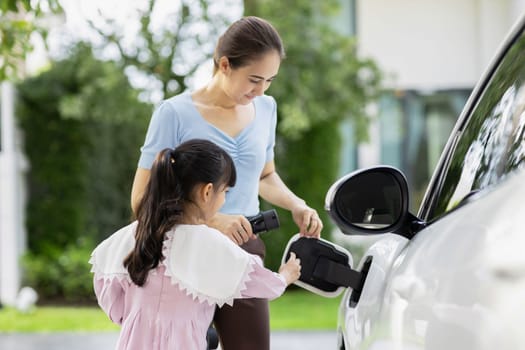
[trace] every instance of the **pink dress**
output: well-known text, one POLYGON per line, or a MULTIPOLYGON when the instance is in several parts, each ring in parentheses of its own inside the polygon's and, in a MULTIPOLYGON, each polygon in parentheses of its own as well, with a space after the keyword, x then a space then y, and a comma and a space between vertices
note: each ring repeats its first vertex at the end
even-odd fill
POLYGON ((247 253, 218 231, 203 225, 178 225, 172 230, 166 233, 163 250, 164 259, 156 269, 150 271, 147 281, 141 288, 132 282, 122 262, 133 247, 136 221, 118 231, 104 241, 93 251, 90 262, 93 266, 95 292, 100 306, 113 322, 122 326, 116 349, 185 349, 206 349, 206 332, 212 320, 216 305, 232 304, 236 298, 262 298, 273 299, 281 295, 286 287, 286 282, 281 275, 264 268, 259 257, 247 253))

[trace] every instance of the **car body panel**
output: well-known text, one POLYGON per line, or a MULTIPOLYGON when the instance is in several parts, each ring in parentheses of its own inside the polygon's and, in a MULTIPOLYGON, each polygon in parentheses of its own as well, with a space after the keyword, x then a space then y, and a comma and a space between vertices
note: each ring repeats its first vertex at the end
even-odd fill
MULTIPOLYGON (((370 293, 363 290, 362 297, 356 308, 345 307, 340 313, 343 322, 346 349, 480 349, 525 349, 525 339, 520 328, 525 322, 525 255, 521 250, 525 242, 525 233, 521 224, 525 217, 525 171, 510 176, 505 182, 456 210, 423 230, 407 244, 392 264, 391 272, 368 286, 385 290, 383 300, 377 300, 377 291, 370 293), (373 307, 367 305, 370 301, 378 303, 373 307), (348 320, 357 320, 353 324, 348 320), (360 334, 354 330, 359 328, 360 334)), ((395 245, 390 242, 383 242, 386 246, 395 245)), ((371 247, 367 255, 375 248, 371 247)), ((381 245, 381 240, 375 243, 381 245)))
POLYGON ((387 279, 395 260, 399 259, 400 253, 409 241, 404 237, 392 234, 385 234, 385 236, 370 246, 356 270, 361 271, 366 261, 371 258, 371 262, 359 300, 356 305, 352 305, 351 300, 353 289, 347 289, 341 301, 339 311, 338 325, 339 331, 345 333, 345 340, 347 348, 354 348, 366 338, 370 333, 370 325, 375 322, 379 314, 384 297, 385 283, 383 282, 387 279))

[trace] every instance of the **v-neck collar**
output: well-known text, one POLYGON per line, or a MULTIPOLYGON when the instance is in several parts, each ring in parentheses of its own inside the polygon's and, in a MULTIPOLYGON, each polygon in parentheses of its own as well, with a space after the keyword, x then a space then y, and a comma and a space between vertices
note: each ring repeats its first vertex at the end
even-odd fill
POLYGON ((192 95, 188 91, 187 96, 191 105, 195 112, 199 117, 202 121, 214 129, 222 135, 236 142, 249 130, 253 127, 257 118, 257 105, 255 102, 255 98, 252 102, 254 109, 254 118, 243 128, 234 136, 232 136, 223 130, 207 120, 201 113, 195 104, 193 100, 192 95))

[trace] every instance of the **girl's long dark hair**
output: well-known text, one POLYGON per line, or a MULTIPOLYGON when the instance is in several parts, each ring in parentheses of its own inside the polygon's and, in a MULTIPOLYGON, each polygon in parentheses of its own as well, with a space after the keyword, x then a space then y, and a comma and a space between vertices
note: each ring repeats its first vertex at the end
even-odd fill
POLYGON ((124 259, 124 265, 127 269, 132 280, 136 285, 141 286, 145 283, 150 269, 156 268, 162 258, 162 250, 164 238, 164 234, 180 222, 185 206, 193 201, 191 197, 196 185, 212 183, 216 190, 222 185, 234 186, 236 181, 236 171, 231 157, 221 148, 212 142, 200 139, 192 139, 181 144, 175 149, 165 149, 158 154, 151 169, 151 175, 144 194, 137 208, 137 219, 138 223, 135 236, 136 240, 134 250, 124 259))

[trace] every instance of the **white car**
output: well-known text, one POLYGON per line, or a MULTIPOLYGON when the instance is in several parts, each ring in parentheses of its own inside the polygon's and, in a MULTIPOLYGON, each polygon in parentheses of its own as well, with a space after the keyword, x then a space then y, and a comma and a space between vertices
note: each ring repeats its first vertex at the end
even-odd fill
POLYGON ((338 180, 327 193, 326 208, 341 231, 346 234, 368 235, 383 234, 365 253, 361 261, 354 266, 349 252, 327 241, 293 237, 285 251, 284 260, 290 251, 297 251, 303 265, 302 276, 299 285, 321 295, 334 296, 344 292, 340 306, 338 322, 339 349, 360 349, 513 350, 525 349, 525 258, 525 21, 517 24, 493 62, 472 93, 452 132, 433 175, 417 215, 408 212, 408 188, 404 175, 395 168, 384 166, 356 171, 338 180))

